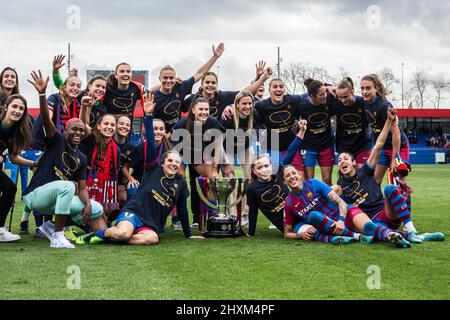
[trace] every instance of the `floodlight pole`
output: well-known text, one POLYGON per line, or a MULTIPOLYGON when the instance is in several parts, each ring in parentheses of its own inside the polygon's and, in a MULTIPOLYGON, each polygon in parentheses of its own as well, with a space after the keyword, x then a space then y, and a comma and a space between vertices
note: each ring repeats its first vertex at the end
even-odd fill
POLYGON ((280 47, 278 47, 278 55, 277 62, 278 60, 277 65, 277 69, 278 77, 280 80, 281 76, 281 62, 280 47))
POLYGON ((402 67, 402 110, 404 107, 404 62, 401 63, 402 67))
POLYGON ((71 54, 70 41, 68 44, 68 54, 67 65, 68 73, 70 73, 71 58, 71 54))

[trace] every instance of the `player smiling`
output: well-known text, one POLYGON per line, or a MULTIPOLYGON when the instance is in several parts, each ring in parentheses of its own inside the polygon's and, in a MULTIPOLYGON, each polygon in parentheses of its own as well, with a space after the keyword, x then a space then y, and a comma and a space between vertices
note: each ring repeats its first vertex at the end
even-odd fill
POLYGON ((191 94, 193 85, 199 81, 203 76, 223 54, 225 48, 223 43, 220 43, 216 49, 213 45, 213 55, 205 64, 200 67, 192 77, 178 83, 175 69, 170 66, 163 67, 160 72, 159 78, 161 85, 159 89, 154 93, 154 97, 156 105, 155 110, 155 118, 159 118, 165 122, 167 132, 170 132, 173 126, 181 117, 181 112, 187 112, 187 104, 184 105, 184 110, 182 110, 182 103, 187 95, 191 94))
POLYGON ((80 237, 76 242, 94 244, 107 239, 114 241, 126 241, 130 244, 139 245, 152 245, 159 242, 159 234, 165 223, 168 216, 176 204, 179 211, 184 234, 188 238, 194 239, 204 237, 192 236, 189 225, 186 199, 189 194, 185 180, 177 175, 181 165, 181 156, 175 151, 165 152, 159 164, 154 135, 152 114, 155 106, 153 96, 146 98, 144 105, 147 149, 145 157, 145 172, 143 180, 135 196, 123 208, 116 222, 116 226, 80 237))
POLYGON ((375 168, 380 154, 387 138, 388 133, 392 131, 392 127, 397 127, 396 112, 392 107, 387 110, 387 119, 383 128, 379 135, 368 160, 362 168, 357 168, 355 160, 352 154, 345 152, 339 154, 338 162, 338 166, 341 176, 338 181, 338 185, 335 189, 343 198, 346 202, 356 205, 360 208, 376 223, 390 228, 396 230, 403 224, 407 232, 396 231, 400 233, 412 243, 420 243, 424 240, 430 240, 439 241, 445 238, 442 233, 427 233, 419 235, 413 223, 408 206, 398 187, 391 185, 387 185, 384 189, 384 198, 381 189, 381 184, 377 182, 375 175, 375 168))
POLYGON ((300 105, 299 109, 301 118, 308 121, 308 127, 302 144, 302 148, 301 152, 305 169, 305 176, 308 178, 314 178, 314 169, 317 161, 319 164, 323 182, 331 186, 331 178, 334 161, 334 149, 333 144, 334 140, 331 128, 330 115, 330 109, 327 103, 327 94, 326 89, 322 82, 308 78, 304 82, 308 92, 300 96, 300 105))
POLYGON ((355 95, 353 80, 348 76, 338 83, 335 88, 327 88, 329 93, 329 102, 332 115, 336 116, 336 139, 335 144, 337 153, 348 152, 354 155, 358 167, 362 167, 370 155, 370 139, 367 133, 367 129, 368 125, 365 116, 365 111, 364 100, 360 97, 355 95))
POLYGON ((44 214, 55 215, 55 232, 52 237, 50 246, 54 248, 75 248, 65 237, 63 230, 67 215, 77 225, 88 224, 93 231, 107 226, 102 218, 103 208, 98 202, 90 200, 86 186, 86 156, 77 148, 85 134, 85 126, 80 119, 74 118, 67 122, 65 129, 65 135, 60 134, 51 119, 45 96, 48 80, 43 78, 40 71, 31 73, 33 80, 28 80, 39 93, 40 112, 42 123, 38 125, 35 138, 36 143, 46 148, 40 160, 36 171, 23 195, 23 200, 26 205, 33 210, 37 210, 44 214), (78 187, 78 195, 75 194, 78 187))

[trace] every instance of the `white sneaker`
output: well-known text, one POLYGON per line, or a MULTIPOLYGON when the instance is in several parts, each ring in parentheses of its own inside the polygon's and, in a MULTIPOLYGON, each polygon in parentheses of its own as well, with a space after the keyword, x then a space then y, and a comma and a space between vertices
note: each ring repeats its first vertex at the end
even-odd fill
POLYGON ((12 242, 20 240, 22 238, 18 235, 12 234, 11 231, 10 233, 6 227, 1 227, 0 230, 0 242, 12 242))
POLYGON ((75 246, 69 242, 66 238, 64 234, 64 232, 56 232, 51 236, 51 240, 50 247, 53 248, 67 248, 71 249, 75 248, 75 246))
POLYGON ((248 226, 249 223, 248 216, 244 215, 241 218, 241 226, 243 227, 248 226))
POLYGON ((46 222, 38 228, 40 232, 46 236, 51 242, 52 240, 52 236, 55 232, 55 225, 50 221, 48 221, 46 222))
POLYGON ((277 228, 272 222, 269 226, 269 229, 277 229, 277 228))
POLYGON ((181 222, 179 221, 175 223, 174 227, 174 231, 180 231, 184 230, 182 228, 181 222))
POLYGON ((199 223, 195 222, 196 223, 192 223, 190 227, 192 228, 199 227, 199 223))

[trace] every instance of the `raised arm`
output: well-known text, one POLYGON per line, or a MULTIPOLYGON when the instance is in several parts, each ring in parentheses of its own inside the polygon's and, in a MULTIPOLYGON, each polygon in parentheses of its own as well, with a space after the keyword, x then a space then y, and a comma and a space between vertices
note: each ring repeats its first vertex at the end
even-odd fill
POLYGON ((56 133, 56 127, 52 121, 50 113, 47 104, 46 94, 46 90, 49 78, 44 79, 40 70, 31 72, 32 81, 28 79, 28 82, 32 84, 39 93, 39 100, 40 114, 42 118, 43 122, 44 132, 44 136, 47 138, 52 138, 56 133))
POLYGON ((93 100, 93 98, 87 95, 82 97, 81 101, 81 105, 80 116, 79 114, 80 119, 85 125, 85 133, 84 137, 88 137, 92 131, 92 129, 89 124, 90 120, 90 115, 92 106, 99 100, 93 100))
POLYGON ((146 145, 146 153, 144 156, 145 162, 144 160, 145 168, 148 170, 155 166, 157 162, 157 150, 154 133, 153 122, 153 112, 155 105, 154 98, 153 94, 148 94, 144 99, 144 111, 145 115, 144 117, 145 131, 145 135, 146 141, 144 142, 146 145))
MULTIPOLYGON (((271 68, 266 68, 262 74, 258 75, 258 68, 262 66, 262 62, 265 66, 265 62, 261 61, 256 65, 257 71, 257 78, 251 82, 251 84, 244 88, 241 92, 245 92, 243 91, 249 92, 253 95, 255 95, 259 87, 264 84, 266 80, 270 78, 273 72, 271 68)), ((232 105, 226 107, 222 113, 221 119, 225 120, 230 119, 233 117, 234 111, 232 105)))
POLYGON ((215 62, 220 58, 224 51, 225 47, 224 48, 224 43, 220 43, 216 49, 214 45, 212 46, 213 52, 213 54, 211 58, 202 66, 197 70, 193 77, 194 77, 194 83, 198 82, 206 72, 208 72, 215 62))
MULTIPOLYGON (((390 169, 395 169, 396 165, 395 160, 400 151, 401 141, 401 135, 400 130, 398 124, 398 117, 395 117, 395 119, 392 123, 390 130, 390 131, 392 135, 392 153, 390 169)), ((388 112, 388 118, 389 116, 389 110, 392 109, 393 111, 393 108, 389 108, 387 112, 388 112)))
POLYGON ((263 74, 265 69, 266 63, 265 61, 261 60, 255 64, 256 72, 256 76, 254 80, 255 82, 258 81, 263 74))
POLYGON ((265 69, 264 72, 258 80, 253 82, 241 91, 247 91, 251 93, 253 95, 257 92, 258 88, 262 85, 272 76, 273 72, 273 70, 269 67, 265 69))
POLYGON ((53 66, 52 77, 54 85, 59 89, 63 84, 64 82, 59 71, 61 67, 62 67, 66 64, 62 62, 65 60, 65 56, 61 54, 54 57, 52 65, 53 66))
POLYGON ((307 128, 307 121, 305 120, 300 120, 299 125, 299 131, 297 135, 286 151, 285 155, 282 160, 282 166, 291 164, 295 156, 295 155, 299 150, 307 128))
POLYGON ((390 107, 387 111, 387 119, 383 128, 377 139, 367 162, 370 168, 375 168, 377 164, 379 157, 381 151, 384 145, 392 126, 393 122, 395 122, 396 117, 396 113, 395 109, 391 108, 390 107))

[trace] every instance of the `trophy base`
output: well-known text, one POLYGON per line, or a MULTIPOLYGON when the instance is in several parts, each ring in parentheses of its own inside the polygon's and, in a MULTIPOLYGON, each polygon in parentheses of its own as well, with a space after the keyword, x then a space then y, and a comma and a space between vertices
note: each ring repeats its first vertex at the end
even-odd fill
POLYGON ((232 216, 213 216, 208 219, 207 224, 207 232, 203 233, 203 236, 208 237, 226 238, 229 237, 238 237, 241 235, 237 228, 237 218, 232 216))

